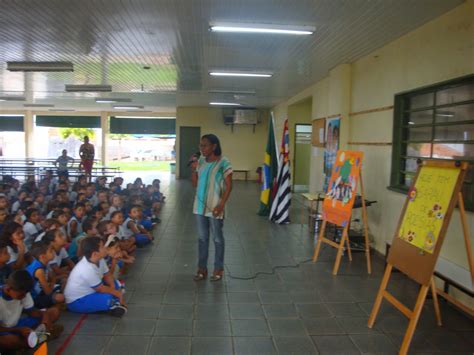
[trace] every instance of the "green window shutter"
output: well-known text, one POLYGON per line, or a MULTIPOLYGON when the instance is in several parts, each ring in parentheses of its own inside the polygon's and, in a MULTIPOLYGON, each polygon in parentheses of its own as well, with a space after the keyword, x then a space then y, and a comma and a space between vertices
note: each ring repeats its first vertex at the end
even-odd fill
POLYGON ((161 134, 172 135, 176 133, 176 119, 153 119, 123 118, 111 117, 110 122, 110 133, 115 134, 161 134))
POLYGON ((100 120, 100 116, 47 116, 37 115, 36 118, 36 126, 51 127, 78 128, 101 128, 100 120))
POLYGON ((23 132, 24 130, 24 117, 22 116, 15 116, 11 115, 13 116, 0 116, 0 131, 10 131, 23 132))

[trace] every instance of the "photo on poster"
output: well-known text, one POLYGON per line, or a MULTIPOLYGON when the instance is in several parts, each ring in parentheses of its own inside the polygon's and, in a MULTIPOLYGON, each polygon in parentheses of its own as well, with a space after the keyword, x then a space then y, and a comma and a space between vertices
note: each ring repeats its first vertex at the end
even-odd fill
POLYGON ((327 192, 328 187, 333 167, 339 147, 340 125, 340 116, 335 118, 327 119, 326 122, 326 130, 324 158, 324 178, 323 191, 327 192))

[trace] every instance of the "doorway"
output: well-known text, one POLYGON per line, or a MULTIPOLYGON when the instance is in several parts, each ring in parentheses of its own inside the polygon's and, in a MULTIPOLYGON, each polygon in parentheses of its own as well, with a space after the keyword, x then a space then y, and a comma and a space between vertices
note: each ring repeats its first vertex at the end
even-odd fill
POLYGON ((201 127, 180 127, 179 152, 179 178, 184 179, 190 179, 191 173, 188 163, 190 157, 194 154, 199 150, 199 146, 201 134, 201 127))
POLYGON ((309 192, 310 167, 311 151, 311 146, 312 124, 295 124, 295 144, 294 167, 294 184, 293 188, 295 192, 309 192))

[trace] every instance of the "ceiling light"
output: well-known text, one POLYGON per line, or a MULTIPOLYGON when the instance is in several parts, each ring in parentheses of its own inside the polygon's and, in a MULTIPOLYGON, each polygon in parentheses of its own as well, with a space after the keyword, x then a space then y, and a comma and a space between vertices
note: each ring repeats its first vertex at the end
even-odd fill
POLYGON ((313 34, 315 30, 315 26, 296 26, 261 24, 223 24, 217 25, 211 25, 210 30, 214 32, 220 32, 243 33, 256 33, 277 34, 300 35, 309 35, 313 34))
POLYGON ((143 106, 132 106, 118 105, 114 105, 113 108, 116 109, 131 110, 135 110, 142 109, 145 107, 143 106))
POLYGON ((242 105, 238 103, 222 102, 211 102, 208 104, 216 106, 240 106, 242 105))
POLYGON ((68 92, 110 92, 113 90, 112 89, 111 85, 66 85, 65 87, 65 91, 68 92))
POLYGON ((73 112, 76 110, 74 109, 50 109, 47 111, 56 112, 73 112))
MULTIPOLYGON (((153 119, 176 119, 176 117, 174 116, 134 116, 128 115, 130 116, 115 116, 113 117, 120 118, 136 118, 153 119)), ((145 112, 152 112, 150 111, 140 111, 140 113, 145 112)))
POLYGON ((94 100, 96 101, 94 102, 99 103, 110 103, 125 102, 129 102, 133 101, 131 99, 123 98, 98 98, 94 100))
POLYGON ((35 62, 26 61, 22 62, 7 62, 7 70, 11 71, 30 72, 70 72, 74 71, 73 63, 69 62, 35 62))
POLYGON ((24 101, 26 100, 25 97, 15 96, 3 96, 5 97, 0 97, 0 101, 24 101))
POLYGON ((235 71, 212 71, 208 73, 210 74, 208 75, 215 76, 223 76, 242 77, 272 77, 273 74, 269 72, 255 72, 235 71))
POLYGON ((35 104, 31 103, 33 104, 26 104, 22 105, 25 107, 40 108, 44 108, 53 107, 56 105, 50 104, 35 104))

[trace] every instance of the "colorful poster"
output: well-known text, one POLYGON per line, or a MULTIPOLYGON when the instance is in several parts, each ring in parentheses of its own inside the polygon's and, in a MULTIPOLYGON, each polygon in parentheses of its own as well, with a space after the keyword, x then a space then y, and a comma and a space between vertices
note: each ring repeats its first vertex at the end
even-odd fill
POLYGON ((327 192, 327 190, 337 152, 339 148, 340 118, 341 117, 326 119, 326 135, 324 157, 324 177, 323 191, 327 192))
POLYGON ((461 170, 456 168, 446 168, 423 166, 420 171, 417 179, 415 185, 410 188, 408 195, 409 201, 398 233, 398 237, 428 253, 432 254, 435 248, 438 237, 443 223, 444 217, 450 203, 461 170))
POLYGON ((352 209, 356 195, 357 188, 363 156, 363 152, 351 151, 338 151, 335 160, 327 192, 323 204, 323 219, 331 223, 344 227, 350 222, 352 209))

